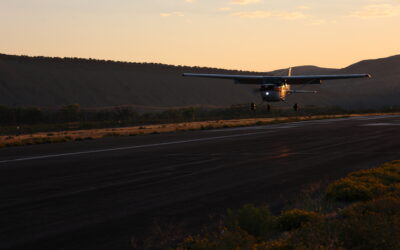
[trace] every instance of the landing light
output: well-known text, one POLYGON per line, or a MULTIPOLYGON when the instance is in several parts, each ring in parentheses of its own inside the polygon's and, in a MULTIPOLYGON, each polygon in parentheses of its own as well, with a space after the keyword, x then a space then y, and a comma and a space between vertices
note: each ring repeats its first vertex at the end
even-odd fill
POLYGON ((266 92, 266 95, 269 95, 269 92, 266 92))

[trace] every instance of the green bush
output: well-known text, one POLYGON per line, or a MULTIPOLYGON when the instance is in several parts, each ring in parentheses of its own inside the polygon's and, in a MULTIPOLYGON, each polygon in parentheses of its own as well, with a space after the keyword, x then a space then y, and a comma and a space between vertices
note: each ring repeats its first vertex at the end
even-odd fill
POLYGON ((288 242, 296 249, 372 249, 400 249, 400 211, 400 200, 392 197, 383 197, 385 198, 356 203, 344 209, 336 216, 313 221, 304 225, 297 230, 290 232, 288 242))
POLYGON ((300 227, 306 223, 320 219, 322 217, 319 214, 314 212, 296 209, 292 209, 294 210, 289 210, 284 212, 277 218, 276 223, 276 228, 281 231, 288 231, 299 228, 300 227))
POLYGON ((246 250, 250 250, 254 249, 253 247, 256 243, 256 239, 244 231, 239 229, 229 230, 225 228, 218 233, 213 234, 204 236, 190 236, 184 239, 179 245, 176 249, 179 250, 230 250, 235 249, 246 250))
POLYGON ((192 249, 196 250, 209 249, 236 249, 269 250, 316 249, 321 250, 368 249, 400 249, 400 161, 394 161, 377 168, 355 172, 342 179, 335 182, 328 186, 326 196, 332 199, 328 201, 337 205, 334 210, 330 210, 328 214, 320 214, 304 210, 294 209, 283 212, 279 217, 273 217, 267 207, 257 207, 253 205, 246 205, 236 211, 228 210, 227 222, 227 228, 213 235, 189 237, 185 240, 180 249, 192 249), (351 204, 336 203, 333 201, 359 201, 351 204))
POLYGON ((368 201, 369 202, 355 204, 343 210, 343 218, 340 219, 340 237, 347 249, 400 249, 400 200, 392 197, 385 197, 380 199, 368 201))
POLYGON ((390 185, 398 183, 400 183, 400 169, 399 165, 400 161, 392 161, 394 162, 387 163, 377 168, 359 171, 352 173, 348 176, 351 178, 356 178, 361 181, 367 181, 371 178, 375 178, 378 181, 384 185, 390 185))
POLYGON ((359 171, 352 173, 347 177, 337 181, 328 186, 326 196, 330 199, 337 201, 341 201, 348 202, 369 200, 384 193, 394 191, 398 189, 397 187, 400 182, 400 165, 398 160, 393 162, 387 163, 377 168, 359 171))
POLYGON ((228 210, 227 219, 226 224, 231 228, 239 228, 254 236, 258 238, 265 237, 269 235, 273 229, 274 225, 274 218, 271 213, 268 207, 264 206, 257 207, 253 205, 249 204, 244 206, 236 211, 228 210))
POLYGON ((357 181, 350 178, 346 178, 339 180, 328 186, 326 194, 327 198, 332 199, 336 201, 341 201, 348 202, 366 200, 371 199, 374 195, 371 189, 369 184, 365 183, 361 183, 357 181))
POLYGON ((335 218, 321 218, 321 220, 316 220, 309 223, 305 224, 300 228, 296 230, 289 232, 287 242, 295 249, 305 249, 334 250, 345 249, 341 240, 338 236, 338 234, 340 231, 339 224, 335 218))

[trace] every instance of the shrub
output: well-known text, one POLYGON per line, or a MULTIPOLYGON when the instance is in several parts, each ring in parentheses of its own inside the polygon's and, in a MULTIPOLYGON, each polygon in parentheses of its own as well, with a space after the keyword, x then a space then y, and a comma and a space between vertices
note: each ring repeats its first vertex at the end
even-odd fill
POLYGON ((355 172, 350 174, 349 177, 356 178, 362 181, 366 179, 365 181, 372 177, 379 181, 381 183, 385 185, 391 185, 396 183, 400 183, 400 161, 392 161, 394 162, 387 163, 377 168, 355 172))
POLYGON ((336 218, 321 218, 321 220, 316 220, 309 223, 305 224, 300 228, 289 233, 287 241, 294 249, 304 249, 333 250, 345 249, 341 240, 338 236, 339 228, 339 223, 337 223, 336 218))
POLYGON ((342 211, 339 216, 313 221, 292 232, 289 236, 288 242, 296 249, 400 249, 400 243, 398 240, 400 237, 400 206, 400 200, 392 197, 387 197, 354 204, 342 211))
POLYGON ((384 164, 380 167, 372 169, 359 171, 352 173, 347 177, 337 181, 328 186, 326 197, 338 201, 352 202, 353 201, 362 201, 369 200, 382 194, 389 191, 394 191, 398 189, 397 187, 400 182, 400 165, 398 160, 393 162, 384 164))
POLYGON ((355 172, 342 179, 335 182, 328 187, 326 196, 337 201, 363 201, 351 204, 336 204, 342 207, 324 216, 317 213, 304 210, 295 209, 286 211, 276 218, 272 215, 267 207, 256 207, 252 205, 246 205, 236 211, 228 210, 227 223, 228 229, 220 231, 216 234, 201 237, 197 236, 187 238, 183 249, 238 249, 269 250, 316 249, 320 250, 355 249, 400 249, 400 160, 383 165, 379 168, 355 172), (276 230, 285 231, 279 234, 276 230))
POLYGON ((239 228, 254 236, 258 238, 261 237, 266 237, 273 229, 274 222, 274 218, 271 213, 268 207, 264 206, 257 207, 253 205, 249 204, 244 206, 236 211, 228 210, 227 219, 226 224, 227 222, 228 227, 233 228, 239 228))
POLYGON ((276 241, 263 242, 255 244, 252 249, 255 250, 290 250, 294 249, 292 245, 290 245, 287 241, 283 240, 274 240, 276 241))
POLYGON ((289 210, 284 212, 277 218, 276 223, 276 228, 281 231, 288 231, 299 228, 300 227, 306 223, 320 219, 322 217, 319 214, 314 212, 296 209, 292 209, 294 210, 289 210))
POLYGON ((340 236, 346 247, 350 249, 400 249, 400 221, 400 200, 392 197, 386 197, 379 199, 361 203, 355 204, 343 210, 343 217, 340 222, 341 226, 341 232, 340 236))
POLYGON ((199 236, 200 235, 195 235, 197 236, 189 236, 184 239, 183 242, 179 244, 179 246, 175 249, 180 250, 196 250, 207 249, 211 249, 211 245, 213 245, 213 244, 208 238, 199 236))
POLYGON ((201 236, 190 236, 185 239, 177 248, 177 250, 230 250, 234 249, 247 250, 252 250, 256 242, 255 238, 244 231, 239 229, 230 230, 225 228, 218 233, 210 234, 203 237, 201 236))
POLYGON ((374 194, 372 192, 368 184, 358 182, 350 178, 345 178, 340 180, 339 180, 328 186, 326 196, 330 199, 337 201, 351 202, 354 201, 367 200, 372 198, 374 194))

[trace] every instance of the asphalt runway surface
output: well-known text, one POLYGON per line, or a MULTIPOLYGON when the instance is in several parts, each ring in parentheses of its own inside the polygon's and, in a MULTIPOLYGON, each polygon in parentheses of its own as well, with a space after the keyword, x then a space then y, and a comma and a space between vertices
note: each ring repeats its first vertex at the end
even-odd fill
POLYGON ((190 225, 199 225, 207 221, 210 214, 221 214, 228 208, 236 208, 248 203, 266 203, 273 207, 278 207, 299 195, 300 190, 311 184, 340 178, 352 171, 373 167, 390 160, 400 159, 400 116, 372 116, 300 122, 252 127, 184 132, 143 136, 107 138, 96 140, 0 149, 0 249, 130 249, 130 241, 133 236, 142 234, 154 220, 184 222, 190 225))

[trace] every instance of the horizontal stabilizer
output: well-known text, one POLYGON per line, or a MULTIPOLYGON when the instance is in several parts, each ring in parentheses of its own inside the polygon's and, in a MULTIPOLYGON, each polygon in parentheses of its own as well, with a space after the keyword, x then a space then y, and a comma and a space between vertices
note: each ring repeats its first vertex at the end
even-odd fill
POLYGON ((313 91, 299 90, 289 90, 288 93, 290 94, 303 93, 307 93, 316 94, 317 92, 318 91, 313 91))

